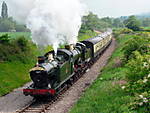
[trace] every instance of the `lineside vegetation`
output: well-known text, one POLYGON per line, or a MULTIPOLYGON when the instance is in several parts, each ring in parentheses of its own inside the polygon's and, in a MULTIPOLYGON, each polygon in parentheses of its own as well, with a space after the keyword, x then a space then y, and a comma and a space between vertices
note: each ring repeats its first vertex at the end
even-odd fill
POLYGON ((0 96, 4 95, 8 93, 14 89, 21 86, 30 80, 27 75, 29 70, 33 65, 35 62, 36 56, 38 53, 36 46, 33 43, 22 36, 17 38, 13 39, 6 34, 7 35, 4 35, 0 36, 0 81, 1 79, 0 86, 0 96))
POLYGON ((81 98, 77 103, 72 109, 69 113, 149 113, 150 109, 150 88, 149 90, 150 84, 150 34, 147 32, 133 32, 132 30, 126 29, 121 29, 114 31, 115 33, 116 39, 118 43, 117 48, 113 54, 107 66, 103 69, 102 73, 92 86, 83 94, 81 98))

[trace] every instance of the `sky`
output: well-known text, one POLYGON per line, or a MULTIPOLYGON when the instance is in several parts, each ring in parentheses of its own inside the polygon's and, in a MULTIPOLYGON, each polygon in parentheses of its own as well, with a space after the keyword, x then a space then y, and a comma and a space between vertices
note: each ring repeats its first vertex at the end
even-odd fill
MULTIPOLYGON (((81 0, 86 3, 89 10, 99 15, 99 17, 104 17, 106 16, 113 17, 126 16, 135 14, 139 14, 143 13, 150 12, 150 0, 81 0)), ((3 0, 0 0, 0 4, 1 4, 3 0)), ((11 10, 10 8, 9 10, 11 10)))
POLYGON ((85 0, 86 3, 90 10, 91 10, 95 13, 99 15, 101 17, 107 16, 114 17, 125 16, 144 13, 150 12, 150 0, 85 0))

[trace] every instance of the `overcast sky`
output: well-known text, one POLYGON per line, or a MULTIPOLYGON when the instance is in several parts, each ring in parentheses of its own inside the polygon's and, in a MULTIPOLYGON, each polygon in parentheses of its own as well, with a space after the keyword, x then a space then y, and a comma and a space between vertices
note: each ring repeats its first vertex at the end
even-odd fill
POLYGON ((85 1, 87 4, 90 10, 91 10, 99 15, 100 17, 105 16, 109 16, 114 17, 123 16, 137 14, 148 12, 150 12, 150 0, 85 0, 85 1))
MULTIPOLYGON (((128 15, 139 14, 147 12, 150 12, 150 0, 83 0, 87 5, 89 9, 90 10, 99 15, 99 17, 109 16, 112 17, 126 16, 128 15)), ((0 2, 1 4, 3 0, 0 0, 0 2)), ((10 8, 9 10, 11 10, 10 8)))

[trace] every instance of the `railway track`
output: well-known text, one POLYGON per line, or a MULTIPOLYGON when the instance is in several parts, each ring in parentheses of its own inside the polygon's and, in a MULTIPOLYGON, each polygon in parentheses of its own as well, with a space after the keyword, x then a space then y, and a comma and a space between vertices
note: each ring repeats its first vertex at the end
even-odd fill
POLYGON ((40 100, 34 100, 28 105, 22 109, 15 112, 18 113, 46 113, 46 111, 50 110, 48 109, 52 104, 56 102, 60 99, 61 99, 61 98, 63 94, 64 93, 60 93, 60 94, 51 99, 45 100, 44 99, 40 100))
POLYGON ((20 110, 17 110, 16 113, 45 113, 51 109, 48 109, 52 106, 51 105, 58 101, 62 98, 63 98, 63 94, 68 90, 69 90, 70 87, 78 80, 82 77, 81 75, 83 74, 78 74, 80 75, 75 75, 75 78, 73 82, 65 86, 62 91, 57 94, 57 95, 52 98, 47 99, 49 98, 47 98, 39 100, 33 99, 27 106, 20 110))

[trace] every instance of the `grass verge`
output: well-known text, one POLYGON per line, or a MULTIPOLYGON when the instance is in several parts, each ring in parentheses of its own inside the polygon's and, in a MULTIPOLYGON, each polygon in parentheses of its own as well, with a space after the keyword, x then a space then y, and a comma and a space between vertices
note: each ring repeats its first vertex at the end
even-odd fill
POLYGON ((10 92, 14 89, 17 88, 30 81, 30 79, 28 75, 28 73, 29 69, 33 66, 33 62, 29 62, 26 64, 22 63, 18 61, 14 61, 16 62, 8 62, 0 63, 0 81, 1 79, 0 86, 0 96, 2 96, 10 92))

